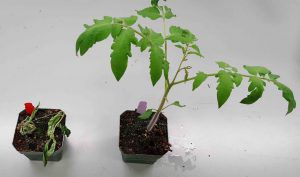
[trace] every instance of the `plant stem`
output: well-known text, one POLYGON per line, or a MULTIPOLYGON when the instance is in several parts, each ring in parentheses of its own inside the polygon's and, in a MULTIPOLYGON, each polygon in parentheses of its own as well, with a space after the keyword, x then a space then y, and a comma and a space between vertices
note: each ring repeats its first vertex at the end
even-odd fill
POLYGON ((184 61, 186 61, 187 54, 188 48, 189 47, 187 44, 185 51, 184 49, 184 54, 182 59, 179 65, 175 75, 172 81, 166 88, 160 103, 158 108, 156 112, 152 118, 151 119, 147 127, 147 131, 150 132, 156 124, 159 118, 160 114, 164 107, 164 105, 166 101, 168 95, 171 89, 174 85, 176 79, 181 69, 181 67, 184 61))
POLYGON ((159 118, 161 112, 163 108, 169 92, 172 86, 171 84, 168 86, 167 87, 162 98, 159 106, 153 117, 151 119, 147 127, 147 131, 150 132, 156 124, 159 118))
MULTIPOLYGON (((147 127, 147 131, 150 132, 156 124, 159 118, 161 111, 168 107, 164 107, 167 97, 172 87, 178 84, 189 81, 194 80, 196 77, 197 76, 193 77, 178 81, 176 81, 176 79, 178 75, 181 70, 181 67, 184 61, 186 61, 186 57, 188 56, 188 49, 189 47, 188 44, 184 50, 184 52, 183 57, 180 63, 173 79, 168 85, 168 87, 166 87, 166 89, 162 98, 159 106, 156 113, 154 115, 151 119, 147 127)), ((255 76, 263 80, 267 81, 272 82, 272 80, 267 78, 255 76)), ((252 76, 250 75, 240 74, 241 76, 249 78, 254 76, 252 76)), ((219 73, 212 73, 210 74, 205 74, 208 76, 215 76, 219 73)))
MULTIPOLYGON (((186 79, 180 81, 174 82, 174 86, 175 85, 185 82, 193 80, 197 77, 196 76, 194 77, 193 77, 186 79)), ((267 81, 272 82, 272 80, 267 78, 262 77, 258 77, 260 79, 267 81)), ((241 76, 249 78, 252 77, 254 77, 250 75, 240 74, 241 76)), ((210 74, 205 74, 209 77, 210 76, 215 76, 218 74, 216 73, 212 73, 210 74)), ((258 76, 254 76, 256 77, 258 76)))
MULTIPOLYGON (((168 61, 168 44, 166 38, 167 37, 166 30, 166 21, 164 8, 161 8, 162 13, 163 27, 164 42, 164 46, 165 52, 164 50, 165 54, 165 60, 168 61)), ((165 91, 170 83, 168 82, 170 81, 165 79, 165 91)))

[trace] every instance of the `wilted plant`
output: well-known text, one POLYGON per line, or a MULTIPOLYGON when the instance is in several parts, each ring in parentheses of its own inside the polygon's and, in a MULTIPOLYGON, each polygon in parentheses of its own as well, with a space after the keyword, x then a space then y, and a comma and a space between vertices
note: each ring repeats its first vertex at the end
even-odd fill
POLYGON ((26 136, 30 135, 34 133, 39 130, 38 129, 35 123, 40 123, 44 118, 44 120, 49 119, 48 123, 47 132, 47 140, 45 143, 43 153, 43 160, 44 166, 46 166, 49 158, 52 156, 55 151, 56 146, 57 142, 55 138, 55 132, 56 128, 59 128, 63 134, 64 135, 69 136, 71 132, 66 126, 61 123, 64 117, 65 117, 65 113, 62 111, 56 112, 58 113, 46 115, 42 117, 36 117, 37 112, 39 111, 39 107, 40 103, 35 107, 30 103, 25 103, 25 110, 28 116, 22 121, 18 124, 18 128, 20 132, 21 135, 26 136))

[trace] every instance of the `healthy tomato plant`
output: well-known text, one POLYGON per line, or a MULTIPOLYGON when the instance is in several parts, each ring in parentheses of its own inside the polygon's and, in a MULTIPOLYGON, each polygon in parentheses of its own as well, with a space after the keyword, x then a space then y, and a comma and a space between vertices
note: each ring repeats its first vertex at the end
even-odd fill
POLYGON ((265 67, 259 66, 249 66, 243 65, 248 74, 244 74, 238 71, 238 69, 222 61, 218 61, 219 71, 212 73, 207 73, 201 70, 192 77, 190 72, 191 66, 186 64, 189 56, 194 55, 204 58, 197 44, 197 38, 190 30, 177 26, 169 26, 169 34, 167 31, 166 20, 176 17, 171 8, 165 5, 159 5, 159 0, 151 0, 151 6, 137 11, 137 15, 153 20, 162 20, 162 32, 157 32, 150 28, 139 24, 135 28, 134 26, 138 20, 138 16, 133 15, 129 17, 118 18, 107 16, 100 20, 94 20, 94 24, 90 25, 84 25, 85 30, 78 38, 76 44, 76 53, 83 55, 96 43, 104 40, 110 36, 114 39, 111 47, 112 51, 110 56, 111 60, 111 69, 117 81, 121 79, 126 70, 128 62, 128 58, 132 56, 131 51, 132 46, 139 47, 141 52, 148 51, 150 54, 149 58, 150 64, 150 76, 153 87, 163 76, 165 84, 164 92, 159 105, 157 109, 148 109, 145 113, 139 117, 145 119, 152 115, 152 111, 155 111, 147 128, 150 132, 158 120, 161 111, 172 105, 176 106, 183 107, 178 101, 166 105, 168 95, 172 88, 180 84, 189 82, 193 82, 192 86, 192 90, 196 89, 209 77, 216 77, 218 82, 217 91, 217 99, 219 108, 227 101, 233 89, 240 86, 243 79, 247 78, 250 82, 248 89, 249 95, 240 101, 243 104, 250 104, 255 103, 258 99, 262 97, 266 83, 275 84, 282 93, 283 98, 288 102, 288 109, 287 114, 293 111, 296 106, 296 102, 293 93, 290 88, 278 81, 279 76, 273 73, 265 67), (182 51, 180 63, 172 78, 169 72, 168 46, 170 42, 182 51), (184 78, 180 79, 178 77, 181 72, 185 73, 184 78))

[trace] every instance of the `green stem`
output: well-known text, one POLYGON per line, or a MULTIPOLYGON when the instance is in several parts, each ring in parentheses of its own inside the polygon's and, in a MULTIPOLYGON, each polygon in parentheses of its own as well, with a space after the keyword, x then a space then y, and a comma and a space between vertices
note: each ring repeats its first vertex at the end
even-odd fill
MULTIPOLYGON (((166 21, 164 8, 161 8, 162 13, 163 27, 164 42, 165 56, 165 60, 168 61, 168 44, 166 38, 167 34, 166 33, 166 21)), ((168 79, 165 79, 165 90, 166 90, 169 84, 170 84, 168 79)))
MULTIPOLYGON (((175 85, 185 82, 193 80, 197 77, 196 76, 194 77, 188 78, 180 81, 174 82, 174 86, 175 85)), ((258 77, 260 79, 271 82, 273 80, 266 78, 262 77, 258 77)), ((252 77, 254 77, 250 75, 240 74, 241 76, 249 78, 252 77)), ((210 76, 215 76, 218 74, 216 73, 212 73, 210 74, 205 74, 209 77, 210 76)), ((256 77, 258 76, 254 76, 256 77)))
POLYGON ((32 121, 36 114, 39 108, 40 104, 40 101, 30 116, 28 120, 29 122, 33 122, 32 121))
POLYGON ((163 108, 167 98, 169 92, 172 86, 171 83, 166 89, 164 93, 159 106, 153 117, 151 119, 147 127, 147 131, 150 132, 156 124, 159 118, 161 112, 163 108))
POLYGON ((159 118, 160 114, 164 107, 164 105, 167 99, 169 93, 171 89, 174 85, 176 79, 181 69, 181 67, 184 61, 186 61, 187 54, 188 48, 189 47, 187 44, 185 51, 184 49, 184 54, 182 59, 179 65, 175 75, 171 82, 166 88, 160 103, 158 108, 154 115, 151 119, 147 127, 147 131, 150 132, 156 124, 159 118))

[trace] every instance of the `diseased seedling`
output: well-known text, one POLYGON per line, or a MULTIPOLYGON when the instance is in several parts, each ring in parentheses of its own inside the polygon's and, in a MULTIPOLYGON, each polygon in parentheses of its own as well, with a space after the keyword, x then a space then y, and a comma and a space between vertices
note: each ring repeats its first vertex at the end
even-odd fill
POLYGON ((244 78, 248 79, 250 83, 248 89, 249 95, 240 101, 243 104, 250 104, 255 103, 258 99, 262 97, 266 83, 271 83, 278 87, 282 92, 282 96, 288 103, 288 109, 287 114, 293 111, 296 106, 296 102, 294 98, 293 93, 286 85, 278 81, 279 76, 273 73, 267 68, 260 66, 248 66, 244 65, 244 69, 249 73, 247 75, 239 72, 238 69, 222 61, 217 62, 220 70, 214 73, 208 73, 200 71, 193 76, 189 72, 192 67, 186 64, 189 56, 194 55, 204 58, 197 44, 196 43, 197 39, 195 35, 187 29, 177 26, 170 26, 167 34, 166 20, 176 17, 168 6, 157 5, 159 0, 151 0, 151 6, 137 11, 137 15, 154 20, 162 19, 162 33, 156 32, 151 28, 138 24, 136 28, 132 26, 136 24, 138 17, 134 15, 122 18, 115 18, 106 16, 101 20, 94 20, 94 24, 90 25, 83 25, 86 29, 78 38, 76 44, 76 53, 83 55, 97 42, 103 41, 111 35, 113 39, 111 58, 111 69, 118 82, 121 79, 126 70, 128 62, 128 58, 132 56, 131 51, 132 46, 139 47, 142 53, 147 50, 150 54, 150 75, 153 86, 158 82, 163 74, 165 83, 164 92, 161 101, 157 109, 150 109, 140 116, 141 119, 148 119, 155 110, 155 114, 152 117, 146 130, 151 131, 158 119, 161 111, 172 105, 176 106, 183 107, 178 101, 171 103, 166 106, 168 95, 171 90, 175 86, 192 81, 192 90, 196 89, 209 77, 216 77, 218 82, 217 91, 217 99, 219 108, 227 101, 233 89, 239 86, 244 78), (169 72, 168 45, 170 42, 183 52, 178 68, 172 78, 169 72), (184 78, 178 78, 180 72, 184 72, 184 78))
POLYGON ((55 131, 58 127, 64 135, 69 136, 71 132, 66 126, 61 123, 64 117, 65 117, 65 113, 62 111, 60 111, 54 114, 49 114, 41 117, 37 117, 36 115, 39 110, 39 107, 40 103, 35 107, 30 103, 26 103, 25 105, 25 109, 28 116, 22 121, 18 124, 18 128, 20 132, 21 135, 25 136, 29 136, 35 133, 40 134, 41 133, 37 132, 39 130, 36 125, 37 123, 41 123, 48 119, 49 119, 48 123, 47 124, 47 140, 45 143, 43 153, 43 160, 44 166, 46 166, 49 158, 52 156, 55 151, 56 145, 57 145, 57 141, 55 138, 55 131))

